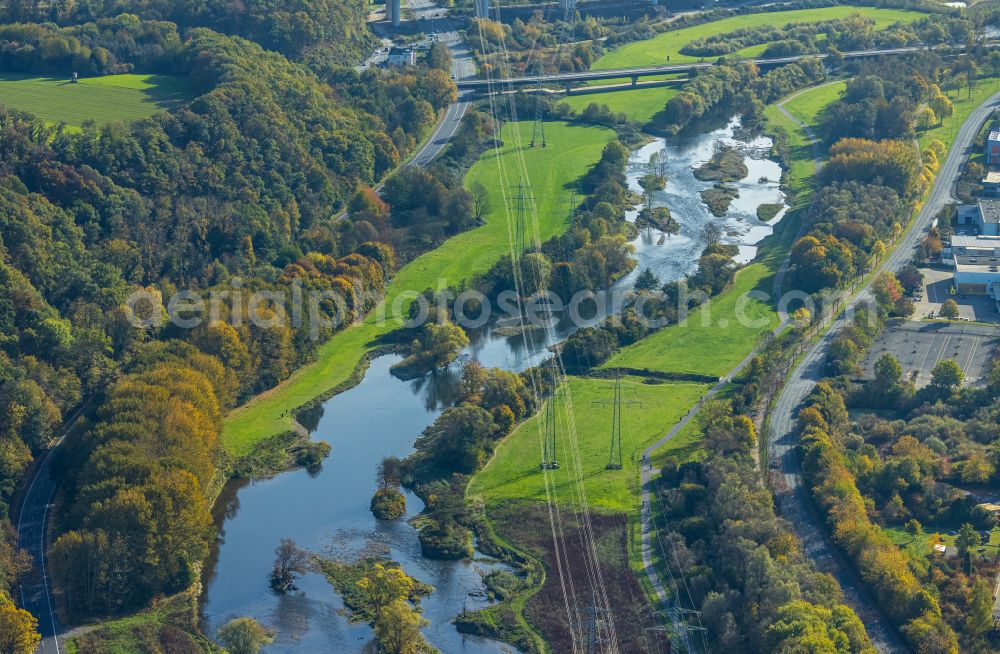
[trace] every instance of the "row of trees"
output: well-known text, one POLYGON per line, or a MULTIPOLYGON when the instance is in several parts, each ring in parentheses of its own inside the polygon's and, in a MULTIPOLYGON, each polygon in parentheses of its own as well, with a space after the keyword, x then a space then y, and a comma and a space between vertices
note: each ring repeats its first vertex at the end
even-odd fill
POLYGON ((156 594, 177 592, 192 583, 195 568, 207 555, 213 529, 207 495, 217 473, 218 439, 224 412, 233 406, 237 388, 236 376, 216 359, 187 344, 175 341, 148 345, 140 351, 130 373, 113 384, 97 413, 97 423, 84 437, 69 444, 58 462, 67 496, 66 524, 71 528, 52 544, 49 566, 70 610, 83 614, 104 613, 141 606, 156 594))
POLYGON ((916 44, 937 45, 943 43, 966 44, 975 33, 975 23, 965 18, 938 15, 926 17, 910 23, 897 22, 883 30, 877 29, 875 20, 856 12, 845 18, 825 21, 789 23, 783 26, 769 25, 744 28, 691 41, 681 48, 682 53, 702 57, 727 55, 752 46, 769 44, 763 53, 763 57, 778 57, 819 52, 823 49, 845 51, 897 47, 916 44))
POLYGON ((805 556, 788 523, 776 516, 771 492, 760 484, 753 456, 757 445, 755 424, 747 416, 735 414, 729 402, 714 400, 703 405, 698 420, 703 446, 709 454, 704 461, 683 463, 668 461, 657 483, 657 493, 667 525, 659 534, 673 578, 678 580, 681 604, 701 611, 700 621, 706 626, 711 651, 735 652, 787 652, 808 651, 870 653, 875 651, 858 616, 844 603, 838 587, 828 575, 816 571, 805 556))
POLYGON ((764 105, 801 88, 825 79, 826 73, 823 65, 819 60, 810 58, 774 69, 761 76, 755 64, 737 59, 733 60, 720 59, 717 65, 697 71, 695 77, 685 84, 679 93, 671 98, 665 107, 663 128, 671 133, 677 133, 693 121, 717 111, 743 112, 748 123, 762 114, 764 105))

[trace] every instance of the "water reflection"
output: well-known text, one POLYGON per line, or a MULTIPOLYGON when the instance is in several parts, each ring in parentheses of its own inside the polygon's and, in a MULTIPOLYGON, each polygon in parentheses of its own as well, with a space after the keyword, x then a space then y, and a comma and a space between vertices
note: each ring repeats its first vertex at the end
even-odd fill
MULTIPOLYGON (((376 521, 367 507, 375 489, 374 468, 383 455, 407 456, 415 438, 457 399, 462 362, 412 381, 397 380, 388 369, 402 357, 391 355, 374 359, 359 385, 301 414, 300 421, 317 438, 330 443, 333 452, 320 469, 291 471, 268 479, 234 481, 227 485, 213 510, 220 532, 218 547, 205 567, 203 611, 205 633, 212 634, 233 616, 252 616, 279 630, 279 637, 266 652, 370 652, 371 630, 366 624, 350 625, 341 614, 343 603, 323 577, 312 573, 300 581, 297 592, 280 597, 270 591, 267 579, 279 539, 291 538, 308 550, 346 559, 373 553, 398 560, 409 573, 436 588, 421 604, 430 625, 423 631, 430 642, 447 654, 514 652, 510 646, 459 634, 450 622, 465 606, 472 610, 485 606, 481 575, 491 564, 474 561, 444 562, 422 558, 416 531, 406 522, 376 521)), ((738 120, 710 133, 666 141, 658 140, 632 154, 627 177, 634 190, 652 151, 665 150, 669 183, 656 200, 669 208, 680 225, 680 233, 669 237, 655 230, 643 230, 633 242, 639 263, 635 271, 579 311, 593 325, 620 307, 622 289, 630 288, 637 274, 648 266, 664 282, 692 273, 704 244, 702 230, 709 221, 721 225, 726 241, 741 244, 741 259, 752 257, 755 244, 772 229, 755 217, 758 204, 781 202, 780 166, 764 157, 771 144, 767 139, 736 140, 738 120), (710 157, 716 140, 728 142, 747 152, 748 176, 736 184, 741 194, 723 219, 710 215, 697 193, 711 184, 694 180, 692 168, 710 157)), ((463 359, 476 358, 485 366, 521 371, 550 356, 548 348, 582 326, 565 316, 554 329, 513 336, 498 334, 493 324, 472 331, 463 359)), ((419 499, 408 493, 408 519, 423 509, 419 499)))

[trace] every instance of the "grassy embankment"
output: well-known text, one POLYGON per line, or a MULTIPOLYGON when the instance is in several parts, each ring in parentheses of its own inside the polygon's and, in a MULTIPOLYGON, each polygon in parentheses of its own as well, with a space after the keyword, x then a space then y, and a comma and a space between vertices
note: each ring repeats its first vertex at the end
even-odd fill
MULTIPOLYGON (((401 269, 387 290, 383 305, 390 308, 396 303, 403 308, 413 295, 442 281, 447 285, 456 284, 488 269, 508 250, 509 239, 504 197, 511 190, 500 181, 501 166, 513 186, 520 181, 517 171, 518 157, 523 158, 537 207, 538 233, 543 241, 567 228, 568 213, 566 185, 578 179, 599 158, 602 147, 615 136, 611 130, 560 123, 546 124, 548 147, 531 149, 526 145, 530 140, 531 122, 517 124, 523 146, 518 148, 510 131, 516 127, 508 124, 504 128, 506 146, 499 151, 489 151, 469 171, 465 182, 481 181, 490 192, 492 209, 483 226, 456 236, 438 248, 419 257, 401 269)), ((395 320, 380 321, 377 309, 360 323, 339 333, 319 348, 316 361, 301 368, 279 386, 257 397, 227 416, 222 442, 232 455, 245 455, 261 440, 292 429, 291 411, 338 386, 350 377, 362 356, 373 348, 377 339, 398 326, 395 320)))
MULTIPOLYGON (((557 456, 562 468, 547 474, 551 483, 552 500, 564 505, 582 507, 581 483, 589 508, 615 512, 626 512, 635 508, 639 495, 638 483, 639 463, 642 450, 661 436, 665 427, 677 422, 691 405, 708 389, 708 385, 695 383, 643 384, 639 378, 623 378, 623 400, 641 402, 641 407, 625 407, 622 418, 622 446, 624 469, 606 470, 610 452, 611 407, 606 401, 612 398, 614 382, 608 379, 570 377, 560 393, 557 415, 558 431, 557 456)), ((548 499, 544 478, 539 466, 545 414, 544 408, 522 424, 500 445, 491 461, 474 479, 469 488, 469 497, 482 499, 488 504, 508 498, 544 501, 548 499)))
POLYGON ((651 87, 632 90, 624 90, 566 96, 562 100, 578 112, 582 112, 589 104, 607 105, 612 112, 620 113, 625 112, 630 119, 639 124, 645 124, 651 122, 657 114, 663 111, 668 100, 678 93, 678 89, 667 87, 651 87))
MULTIPOLYGON (((760 13, 737 16, 660 34, 653 38, 626 44, 609 52, 595 61, 591 70, 606 70, 680 63, 698 62, 703 58, 682 54, 680 49, 693 40, 745 28, 777 25, 781 26, 794 22, 818 22, 845 18, 856 12, 875 20, 877 29, 883 29, 896 22, 911 22, 926 15, 920 12, 904 10, 851 6, 835 6, 822 8, 760 13)), ((744 56, 755 56, 762 52, 766 45, 746 48, 735 53, 744 56)), ((707 57, 706 62, 715 58, 707 57)))
MULTIPOLYGON (((801 207, 807 202, 815 181, 815 153, 809 137, 799 124, 784 114, 775 103, 766 107, 765 115, 770 127, 783 129, 787 137, 787 150, 785 163, 788 168, 785 183, 795 196, 795 207, 801 207)), ((837 100, 846 85, 846 81, 836 81, 811 88, 796 95, 784 103, 784 108, 797 119, 807 125, 814 126, 819 125, 821 112, 837 100)), ((820 143, 819 152, 825 152, 825 148, 820 143)), ((822 138, 821 134, 816 134, 817 138, 822 138)))
MULTIPOLYGON (((666 433, 708 390, 709 385, 669 383, 643 386, 630 379, 626 384, 641 392, 642 408, 625 408, 623 424, 624 471, 603 470, 609 453, 610 412, 607 406, 594 406, 591 395, 600 388, 609 393, 610 381, 572 378, 568 383, 576 432, 574 441, 582 463, 578 468, 564 464, 570 460, 563 447, 563 468, 552 474, 556 480, 553 500, 571 508, 581 508, 579 492, 572 492, 582 486, 590 508, 627 513, 630 567, 637 573, 642 567, 638 546, 639 460, 643 449, 666 433), (655 416, 651 425, 647 416, 655 416)), ((780 266, 787 247, 778 236, 773 245, 762 247, 758 261, 740 270, 732 287, 713 299, 710 305, 692 312, 685 323, 667 327, 613 356, 603 367, 621 366, 663 372, 693 372, 723 376, 751 351, 760 336, 778 325, 778 317, 768 300, 742 299, 752 289, 771 295, 775 273, 780 266), (739 314, 751 320, 739 321, 739 314)), ((541 419, 535 418, 520 426, 499 448, 485 469, 474 478, 468 495, 484 503, 489 514, 516 500, 546 500, 544 481, 538 469, 541 419)), ((791 111, 806 123, 814 124, 823 107, 837 99, 840 84, 807 91, 790 102, 791 111)), ((696 421, 692 421, 664 446, 654 453, 654 463, 661 463, 667 456, 691 459, 701 456, 696 421)), ((806 148, 796 148, 787 156, 793 183, 810 184, 813 173, 813 152, 800 127, 785 119, 806 148)))
POLYGON ((52 124, 64 123, 77 128, 89 119, 99 123, 136 120, 148 117, 158 112, 175 108, 193 97, 184 78, 166 75, 126 74, 80 79, 76 85, 65 79, 61 79, 2 73, 0 77, 0 104, 31 113, 52 124))
MULTIPOLYGON (((661 372, 689 372, 722 376, 748 355, 760 336, 778 325, 778 317, 770 303, 762 299, 741 300, 750 290, 773 294, 773 276, 784 256, 778 247, 763 250, 761 259, 740 270, 733 285, 704 306, 692 312, 685 323, 669 326, 612 356, 602 367, 606 368, 623 367, 661 372)), ((587 498, 595 505, 630 510, 636 507, 639 495, 623 493, 622 488, 637 488, 638 468, 634 459, 627 479, 614 481, 622 472, 605 471, 609 433, 609 409, 591 407, 589 385, 610 384, 604 381, 571 379, 569 386, 581 457, 589 456, 595 459, 573 481, 584 480, 584 487, 592 489, 587 498), (612 480, 602 486, 592 478, 603 475, 612 480), (601 487, 609 489, 607 497, 598 494, 601 487), (582 392, 582 401, 575 400, 576 391, 582 392)), ((470 485, 470 494, 480 497, 488 504, 518 498, 544 498, 544 484, 538 468, 540 442, 537 419, 522 424, 498 449, 496 455, 470 485), (514 480, 514 475, 530 470, 531 474, 514 480)), ((661 436, 691 407, 708 387, 704 385, 671 383, 646 387, 654 390, 641 410, 625 411, 625 419, 638 420, 639 433, 626 438, 633 444, 633 458, 639 457, 642 449, 661 436), (655 438, 642 432, 642 423, 637 414, 660 413, 655 438)), ((841 83, 809 90, 790 101, 786 107, 804 122, 814 124, 822 109, 838 97, 841 83)), ((795 183, 806 185, 813 174, 813 153, 801 128, 775 109, 792 138, 805 147, 794 148, 786 165, 801 176, 795 183)), ((692 424, 656 454, 659 459, 669 450, 694 456, 696 432, 692 424)), ((622 91, 606 95, 615 96, 646 91, 622 91)), ((555 499, 568 500, 572 497, 563 493, 555 499)), ((568 469, 555 474, 570 475, 568 469)))

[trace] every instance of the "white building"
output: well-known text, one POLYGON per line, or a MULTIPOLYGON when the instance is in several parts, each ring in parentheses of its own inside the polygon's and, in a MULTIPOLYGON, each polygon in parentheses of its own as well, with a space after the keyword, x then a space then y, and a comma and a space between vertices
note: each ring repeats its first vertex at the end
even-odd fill
POLYGON ((1000 200, 980 199, 976 205, 962 205, 958 207, 956 233, 942 250, 942 261, 953 265, 955 290, 960 295, 986 295, 993 298, 1000 299, 1000 230, 1000 200))
POLYGON ((414 49, 410 47, 393 47, 389 52, 387 61, 390 66, 413 66, 416 62, 416 54, 414 49))
POLYGON ((1000 299, 1000 271, 997 266, 1000 262, 1000 236, 992 235, 956 235, 951 238, 950 249, 950 257, 954 270, 954 283, 957 293, 961 295, 986 295, 990 297, 1000 299))

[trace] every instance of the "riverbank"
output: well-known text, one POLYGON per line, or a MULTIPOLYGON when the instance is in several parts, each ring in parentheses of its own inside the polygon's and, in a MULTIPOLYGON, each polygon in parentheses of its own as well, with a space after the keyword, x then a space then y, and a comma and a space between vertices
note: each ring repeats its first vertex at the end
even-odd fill
POLYGON ((614 137, 614 131, 604 128, 565 123, 547 123, 546 128, 547 148, 530 148, 532 122, 506 123, 503 129, 504 145, 498 150, 490 150, 471 168, 466 178, 466 185, 479 181, 487 189, 492 207, 482 226, 453 237, 438 248, 419 257, 401 269, 389 287, 381 306, 359 323, 337 334, 318 349, 316 360, 295 372, 289 379, 233 411, 226 418, 222 440, 227 452, 236 457, 248 455, 261 440, 294 430, 294 412, 347 381, 363 356, 378 346, 378 340, 400 325, 399 320, 381 320, 386 308, 401 316, 414 294, 431 287, 456 286, 489 269, 509 248, 507 198, 506 193, 520 181, 519 164, 523 162, 533 190, 536 207, 529 230, 543 241, 566 230, 569 223, 566 188, 582 176, 599 158, 604 145, 614 137))

